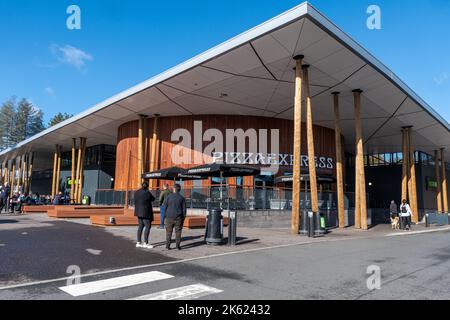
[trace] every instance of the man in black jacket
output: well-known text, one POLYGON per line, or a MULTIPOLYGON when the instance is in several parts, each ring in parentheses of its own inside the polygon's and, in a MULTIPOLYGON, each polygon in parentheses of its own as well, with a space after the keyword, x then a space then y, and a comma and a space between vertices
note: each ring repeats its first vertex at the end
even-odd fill
POLYGON ((8 183, 6 183, 2 191, 2 196, 3 204, 2 209, 3 211, 3 206, 5 207, 5 211, 8 212, 9 210, 9 205, 10 195, 11 189, 8 183))
POLYGON ((134 198, 135 204, 135 215, 138 219, 139 225, 137 233, 137 242, 136 247, 139 248, 151 249, 154 247, 149 244, 149 236, 152 222, 154 218, 153 213, 152 203, 155 199, 154 197, 148 189, 148 183, 144 182, 141 189, 135 192, 134 198), (145 243, 142 245, 142 233, 145 228, 144 239, 145 243))
POLYGON ((184 222, 186 215, 186 202, 184 197, 180 193, 181 187, 179 184, 175 184, 173 188, 173 193, 169 195, 166 199, 164 203, 165 220, 166 230, 166 247, 169 251, 171 243, 173 230, 175 227, 176 239, 176 246, 178 250, 181 250, 181 235, 184 222))

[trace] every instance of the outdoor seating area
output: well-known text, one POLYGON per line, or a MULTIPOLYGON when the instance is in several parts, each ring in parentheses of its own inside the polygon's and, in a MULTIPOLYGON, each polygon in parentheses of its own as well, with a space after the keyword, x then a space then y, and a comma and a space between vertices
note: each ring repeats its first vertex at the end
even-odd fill
MULTIPOLYGON (((24 207, 24 214, 47 214, 50 218, 63 219, 90 219, 90 224, 97 226, 111 227, 112 226, 138 226, 138 221, 134 214, 134 209, 130 208, 126 209, 122 206, 33 206, 29 205, 24 207)), ((206 217, 202 215, 189 214, 189 211, 184 223, 184 227, 189 229, 204 228, 206 225, 206 217)), ((160 221, 159 208, 153 208, 154 214, 154 220, 151 225, 160 226, 160 221)), ((228 218, 224 216, 224 225, 228 226, 228 218)))
MULTIPOLYGON (((94 215, 90 217, 90 221, 92 225, 108 227, 133 226, 138 226, 138 219, 131 213, 127 213, 120 215, 94 215)), ((206 224, 206 216, 188 215, 184 221, 184 228, 190 229, 205 228, 206 224)), ((155 211, 154 219, 152 223, 153 226, 160 226, 160 216, 155 211)), ((229 221, 227 217, 224 217, 224 226, 227 226, 229 221)))

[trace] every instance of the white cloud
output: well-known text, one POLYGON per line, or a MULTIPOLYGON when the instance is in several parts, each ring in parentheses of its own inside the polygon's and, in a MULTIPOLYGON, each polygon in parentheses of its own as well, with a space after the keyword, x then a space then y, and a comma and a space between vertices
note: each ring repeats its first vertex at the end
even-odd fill
POLYGON ((90 54, 82 50, 69 45, 66 45, 62 47, 57 45, 52 45, 50 48, 51 52, 56 56, 59 61, 73 66, 77 68, 77 69, 81 69, 85 66, 87 62, 93 60, 93 56, 90 54))
POLYGON ((49 96, 53 96, 55 93, 54 89, 51 87, 46 87, 44 90, 46 94, 51 95, 49 96))
POLYGON ((434 79, 433 79, 436 84, 436 85, 440 86, 449 80, 449 77, 447 73, 445 71, 438 76, 434 77, 434 79))

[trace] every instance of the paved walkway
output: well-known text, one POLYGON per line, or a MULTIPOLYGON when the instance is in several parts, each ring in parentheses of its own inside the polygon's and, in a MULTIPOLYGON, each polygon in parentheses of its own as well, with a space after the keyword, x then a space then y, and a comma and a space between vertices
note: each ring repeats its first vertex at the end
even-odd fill
MULTIPOLYGON (((171 258, 180 259, 195 259, 200 257, 225 254, 237 252, 257 250, 274 247, 292 246, 312 243, 317 242, 338 241, 354 239, 365 239, 394 236, 405 236, 420 233, 424 233, 450 229, 450 226, 441 227, 433 226, 427 229, 423 223, 412 227, 412 231, 392 230, 390 225, 378 225, 367 231, 358 230, 353 228, 339 229, 331 230, 326 236, 318 238, 310 238, 303 236, 292 236, 289 229, 281 229, 277 228, 269 229, 238 228, 237 232, 238 236, 238 242, 236 246, 210 246, 205 244, 204 239, 204 229, 183 230, 182 251, 175 250, 167 251, 165 248, 165 230, 160 230, 153 226, 150 236, 150 243, 156 247, 148 251, 154 253, 158 253, 171 258)), ((102 227, 92 226, 92 228, 100 228, 115 236, 123 238, 133 242, 135 241, 137 227, 102 227)), ((50 219, 45 215, 37 214, 38 215, 27 216, 42 223, 55 220, 50 219)), ((90 225, 89 219, 67 219, 68 222, 90 225)), ((225 244, 227 240, 228 229, 224 227, 225 244)), ((172 248, 176 245, 172 244, 172 248)))

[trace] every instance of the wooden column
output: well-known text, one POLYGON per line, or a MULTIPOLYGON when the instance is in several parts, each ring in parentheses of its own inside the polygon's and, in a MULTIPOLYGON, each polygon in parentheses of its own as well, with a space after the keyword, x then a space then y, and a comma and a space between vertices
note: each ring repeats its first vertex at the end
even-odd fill
POLYGON ((409 164, 409 178, 408 182, 409 188, 408 187, 409 193, 409 203, 413 214, 412 217, 412 222, 417 223, 419 222, 419 212, 417 194, 416 169, 415 171, 415 149, 413 144, 412 133, 412 126, 407 129, 408 146, 409 154, 408 158, 409 164))
POLYGON ((24 169, 23 176, 23 182, 24 192, 26 189, 27 178, 28 168, 28 164, 29 154, 25 154, 24 156, 24 160, 23 171, 24 169))
POLYGON ((139 188, 142 182, 143 166, 143 158, 144 138, 144 128, 145 116, 141 115, 140 115, 139 119, 138 136, 138 160, 137 158, 138 164, 138 168, 137 173, 138 177, 137 182, 137 187, 139 188))
POLYGON ((80 141, 81 147, 80 145, 81 153, 81 157, 79 175, 79 185, 77 189, 77 202, 81 204, 82 198, 83 185, 84 175, 84 167, 86 148, 86 138, 81 138, 80 141))
POLYGON ((30 193, 31 189, 32 176, 32 172, 34 159, 34 154, 33 152, 29 154, 28 161, 28 167, 27 180, 26 187, 27 193, 30 193))
POLYGON ((58 151, 58 157, 57 166, 55 186, 55 195, 59 193, 60 191, 60 177, 62 152, 62 148, 63 147, 59 146, 58 151))
POLYGON ((5 163, 2 163, 1 166, 1 185, 4 185, 5 181, 5 163))
POLYGON ((295 56, 296 63, 295 74, 296 74, 295 89, 294 134, 294 157, 293 180, 293 197, 291 219, 291 232, 294 236, 299 234, 301 210, 300 204, 301 182, 301 173, 300 169, 301 165, 301 140, 302 118, 302 63, 304 56, 295 56))
POLYGON ((22 191, 24 193, 26 193, 26 180, 27 168, 28 154, 24 154, 23 156, 22 167, 22 181, 21 179, 22 191))
POLYGON ((440 166, 439 161, 440 163, 439 155, 439 151, 437 150, 435 150, 435 173, 437 185, 436 192, 437 210, 440 214, 441 213, 443 212, 442 203, 441 182, 440 175, 440 166))
POLYGON ((22 169, 23 159, 23 155, 18 157, 18 165, 17 182, 17 189, 20 195, 21 184, 22 176, 22 169))
POLYGON ((6 162, 5 160, 4 167, 4 173, 3 184, 9 183, 9 160, 7 160, 6 162))
POLYGON ((14 194, 15 182, 15 178, 16 162, 17 158, 13 159, 11 175, 11 188, 10 195, 12 198, 13 192, 14 194))
POLYGON ((317 181, 316 168, 315 156, 314 143, 313 122, 312 115, 312 108, 310 92, 309 85, 309 72, 308 74, 309 65, 302 65, 303 72, 304 90, 305 94, 306 104, 306 115, 307 119, 306 123, 307 127, 307 141, 308 151, 310 183, 311 195, 311 201, 312 211, 316 214, 319 212, 318 199, 317 181))
POLYGON ((79 182, 80 178, 80 171, 82 155, 82 142, 83 138, 79 138, 80 142, 78 146, 78 151, 77 164, 75 176, 75 185, 74 198, 73 198, 75 203, 79 203, 78 200, 78 191, 80 184, 79 182))
POLYGON ((364 150, 362 133, 361 114, 361 96, 362 90, 357 89, 353 91, 354 98, 355 116, 356 149, 357 153, 356 158, 356 179, 355 188, 358 192, 355 192, 355 224, 356 228, 361 228, 364 230, 368 230, 367 219, 367 211, 366 188, 365 178, 364 155, 364 150))
POLYGON ((57 144, 55 148, 54 159, 53 167, 52 180, 52 190, 51 194, 53 198, 55 196, 56 184, 56 176, 58 157, 58 151, 59 147, 57 144))
POLYGON ((74 201, 75 191, 76 179, 75 175, 76 165, 76 140, 74 137, 72 140, 72 145, 71 152, 72 150, 71 159, 71 184, 70 197, 72 203, 74 201))
POLYGON ((448 196, 447 177, 446 168, 446 164, 444 156, 444 148, 441 148, 441 152, 440 155, 442 163, 442 187, 443 205, 443 209, 444 213, 450 213, 449 210, 448 196))
POLYGON ((129 151, 127 169, 127 177, 126 181, 125 198, 125 209, 128 209, 129 207, 129 183, 130 179, 131 163, 131 151, 129 151))
POLYGON ((9 176, 10 176, 9 174, 10 162, 8 159, 5 163, 5 175, 4 184, 6 184, 10 185, 10 181, 9 176))
POLYGON ((408 164, 409 162, 408 157, 409 159, 408 146, 407 139, 406 128, 402 128, 402 181, 402 197, 401 201, 409 199, 408 198, 408 164))
POLYGON ((343 164, 341 134, 342 133, 341 124, 339 105, 339 92, 333 92, 334 106, 335 137, 336 157, 336 166, 337 188, 338 212, 339 228, 345 228, 345 217, 344 194, 343 166, 343 164))
MULTIPOLYGON (((150 152, 151 152, 150 161, 150 171, 152 172, 157 170, 157 164, 158 142, 159 138, 158 133, 158 125, 159 115, 157 114, 155 115, 154 115, 152 139, 151 142, 152 144, 150 152)), ((150 188, 155 188, 155 183, 156 183, 155 179, 150 181, 151 185, 150 188)))

